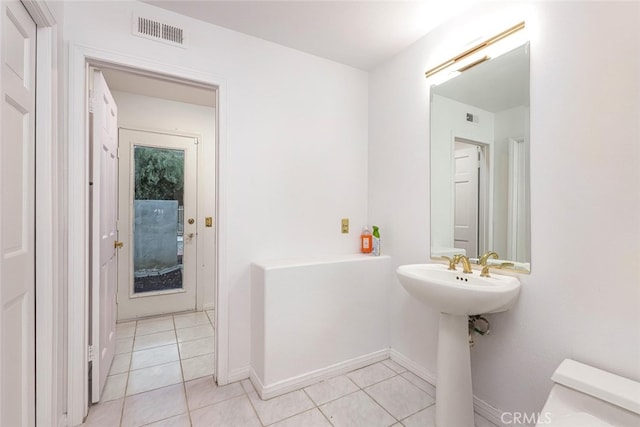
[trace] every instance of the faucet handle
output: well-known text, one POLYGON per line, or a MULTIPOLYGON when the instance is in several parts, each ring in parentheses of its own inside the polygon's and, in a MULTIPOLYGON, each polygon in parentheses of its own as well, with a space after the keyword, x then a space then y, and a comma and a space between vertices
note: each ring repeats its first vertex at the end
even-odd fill
POLYGON ((499 255, 494 251, 487 251, 480 257, 478 263, 483 266, 487 264, 487 261, 489 257, 491 257, 495 259, 499 259, 499 255))
POLYGON ((481 272, 480 277, 490 277, 489 273, 489 269, 492 268, 496 269, 500 269, 508 267, 513 267, 515 263, 509 262, 505 262, 498 265, 488 264, 483 267, 481 272))
POLYGON ((455 263, 456 265, 456 256, 455 256, 452 258, 445 256, 443 256, 440 258, 449 262, 449 265, 448 270, 456 270, 455 263))

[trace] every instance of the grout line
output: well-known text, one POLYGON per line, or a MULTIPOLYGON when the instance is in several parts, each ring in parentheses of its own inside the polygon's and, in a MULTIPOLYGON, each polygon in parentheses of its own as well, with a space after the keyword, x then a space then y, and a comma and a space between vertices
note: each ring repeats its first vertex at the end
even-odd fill
POLYGON ((186 382, 184 376, 184 372, 182 364, 182 358, 177 336, 177 331, 175 323, 175 315, 172 316, 174 327, 174 332, 176 336, 176 344, 178 353, 181 376, 182 376, 182 383, 186 409, 187 417, 190 425, 192 425, 191 413, 186 386, 186 382))

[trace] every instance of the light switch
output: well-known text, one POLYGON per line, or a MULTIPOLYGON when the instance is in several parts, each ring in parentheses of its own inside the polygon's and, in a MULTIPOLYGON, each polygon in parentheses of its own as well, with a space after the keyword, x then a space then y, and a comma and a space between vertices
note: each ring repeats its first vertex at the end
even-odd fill
POLYGON ((341 228, 342 234, 348 234, 349 232, 349 219, 347 218, 343 218, 341 224, 341 228))

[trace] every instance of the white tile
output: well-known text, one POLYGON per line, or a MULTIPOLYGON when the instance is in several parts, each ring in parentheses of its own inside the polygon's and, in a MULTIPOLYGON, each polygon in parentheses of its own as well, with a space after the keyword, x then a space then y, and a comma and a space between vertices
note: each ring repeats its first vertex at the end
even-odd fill
POLYGON ((425 392, 421 390, 406 379, 399 375, 366 388, 365 391, 368 394, 389 413, 398 419, 402 419, 411 415, 435 403, 435 400, 425 392))
POLYGON ((179 357, 177 344, 172 344, 167 346, 155 347, 143 350, 133 352, 131 362, 131 371, 135 370, 176 361, 178 361, 179 357))
POLYGON ((359 387, 355 384, 346 376, 338 376, 325 381, 322 381, 304 389, 305 391, 315 403, 316 405, 320 405, 343 396, 359 390, 359 387))
POLYGON ((281 421, 271 425, 273 427, 331 427, 331 425, 320 411, 316 407, 314 409, 281 421))
POLYGON ((293 392, 266 400, 261 400, 258 395, 254 392, 248 395, 260 419, 265 426, 300 413, 307 411, 315 406, 309 397, 301 390, 298 390, 293 392))
POLYGON ((180 329, 202 325, 211 325, 208 316, 203 312, 195 312, 193 313, 178 314, 174 315, 174 321, 176 329, 180 329))
POLYGON ((399 374, 407 371, 408 370, 396 362, 390 359, 388 359, 381 362, 384 364, 395 372, 399 374))
POLYGON ((165 318, 154 319, 139 321, 137 326, 136 333, 136 337, 160 332, 173 330, 174 326, 173 319, 165 317, 165 318))
POLYGON ((396 423, 397 421, 363 391, 356 392, 321 406, 320 409, 332 424, 336 427, 386 427, 396 423))
POLYGON ((117 399, 124 397, 127 383, 128 372, 118 374, 107 377, 106 381, 100 400, 104 402, 117 399))
POLYGON ((429 407, 401 421, 405 427, 435 427, 435 404, 429 407))
POLYGON ((200 325, 198 326, 181 329, 177 329, 176 332, 178 338, 178 342, 182 342, 192 340, 213 336, 213 327, 210 325, 200 325))
POLYGON ((115 355, 110 368, 109 375, 113 375, 126 372, 129 370, 130 363, 131 357, 131 353, 123 353, 121 354, 117 354, 115 355))
POLYGON ((136 336, 133 348, 134 351, 157 347, 168 345, 176 343, 176 338, 175 331, 171 330, 147 335, 136 336))
POLYGON ((129 373, 129 380, 127 388, 127 396, 147 391, 164 387, 170 385, 182 383, 183 379, 179 361, 170 363, 136 370, 129 373))
POLYGON ((221 427, 261 427, 261 424, 247 397, 243 395, 217 404, 204 407, 191 412, 192 427, 210 427, 214 426, 221 427))
POLYGON ((184 359, 190 358, 207 354, 214 352, 215 345, 213 336, 179 343, 180 355, 181 358, 184 359))
POLYGON ((115 355, 116 354, 130 353, 132 350, 134 339, 133 337, 128 337, 124 338, 120 338, 116 339, 115 355))
POLYGON ((346 375, 360 387, 363 388, 384 380, 396 375, 395 372, 382 363, 376 363, 349 373, 346 375))
POLYGON ((157 421, 163 420, 187 412, 187 407, 184 392, 184 388, 182 384, 177 384, 171 386, 127 397, 125 400, 122 421, 122 427, 130 427, 139 426, 157 421))
POLYGON ((239 382, 234 383, 223 386, 217 386, 212 376, 208 376, 187 382, 186 381, 185 385, 189 409, 192 410, 224 401, 245 394, 243 388, 239 382))
POLYGON ((126 321, 128 322, 116 323, 116 338, 134 337, 135 333, 136 325, 136 321, 126 321))
POLYGON ((213 354, 208 354, 188 359, 184 359, 181 361, 183 370, 184 380, 187 381, 198 378, 213 375, 214 371, 215 360, 213 354))
POLYGON ((147 427, 190 427, 191 425, 189 414, 183 414, 172 417, 159 421, 149 424, 144 425, 147 427))
POLYGON ((436 390, 434 386, 411 372, 407 371, 407 372, 401 374, 401 376, 408 380, 419 388, 424 391, 431 396, 434 397, 436 396, 436 390))
POLYGON ((124 399, 120 398, 120 399, 99 403, 90 407, 87 419, 83 426, 92 427, 111 427, 120 425, 123 401, 124 399))

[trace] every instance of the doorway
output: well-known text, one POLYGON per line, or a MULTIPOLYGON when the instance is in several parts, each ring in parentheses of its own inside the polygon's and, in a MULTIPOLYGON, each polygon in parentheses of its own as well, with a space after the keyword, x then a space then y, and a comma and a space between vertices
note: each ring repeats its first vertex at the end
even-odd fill
POLYGON ((488 161, 490 149, 488 145, 474 141, 459 138, 455 138, 454 146, 453 167, 454 241, 454 247, 465 249, 466 256, 473 258, 478 258, 488 245, 488 234, 487 218, 489 218, 488 206, 489 166, 488 161))
MULTIPOLYGON (((68 390, 68 423, 74 425, 82 423, 88 408, 88 347, 90 339, 87 323, 90 315, 87 292, 87 285, 89 274, 89 236, 88 223, 89 201, 88 193, 87 96, 87 71, 90 64, 104 69, 124 71, 128 76, 151 76, 163 84, 180 83, 182 88, 189 87, 208 90, 215 103, 214 125, 213 144, 203 144, 198 161, 198 171, 204 177, 198 180, 198 185, 209 186, 215 198, 199 198, 198 211, 203 214, 198 222, 198 233, 211 233, 212 247, 198 247, 198 256, 208 261, 214 270, 200 282, 207 284, 198 288, 197 292, 205 291, 213 302, 210 307, 205 304, 197 310, 215 308, 215 378, 220 386, 230 382, 229 363, 229 319, 228 308, 230 280, 224 249, 227 245, 225 229, 227 222, 226 200, 228 191, 225 177, 228 173, 228 147, 226 133, 226 112, 228 86, 225 79, 209 73, 170 64, 70 43, 68 50, 68 112, 67 188, 66 221, 69 229, 67 271, 68 279, 67 305, 75 308, 68 313, 68 347, 69 366, 67 378, 68 390), (210 211, 212 227, 206 228, 204 224, 210 211)), ((156 88, 152 94, 179 93, 183 92, 156 88)), ((148 117, 155 117, 155 111, 140 111, 148 117)), ((202 245, 204 239, 198 239, 197 245, 202 245)), ((203 271, 198 267, 197 275, 203 271)), ((124 105, 120 102, 120 112, 124 105)))
POLYGON ((116 320, 121 321, 178 312, 210 310, 215 308, 215 281, 204 281, 203 277, 215 277, 216 262, 215 233, 212 220, 216 211, 216 168, 217 134, 216 89, 133 69, 125 69, 108 64, 88 63, 90 133, 93 137, 90 192, 92 224, 90 238, 93 249, 90 257, 92 261, 89 321, 91 326, 88 377, 91 392, 90 401, 97 402, 103 393, 112 393, 111 370, 113 355, 119 353, 116 320), (116 173, 104 172, 108 167, 103 146, 99 141, 102 128, 112 128, 117 147, 116 173), (95 262, 102 259, 102 245, 109 254, 117 250, 116 274, 101 274, 106 270, 95 262), (101 223, 112 207, 116 211, 115 233, 103 233, 101 223), (106 235, 108 245, 98 244, 106 235), (198 286, 199 279, 210 286, 198 286), (200 161, 211 166, 202 169, 200 161), (111 106, 107 109, 101 107, 105 102, 111 106), (104 89, 97 83, 101 79, 104 89))

